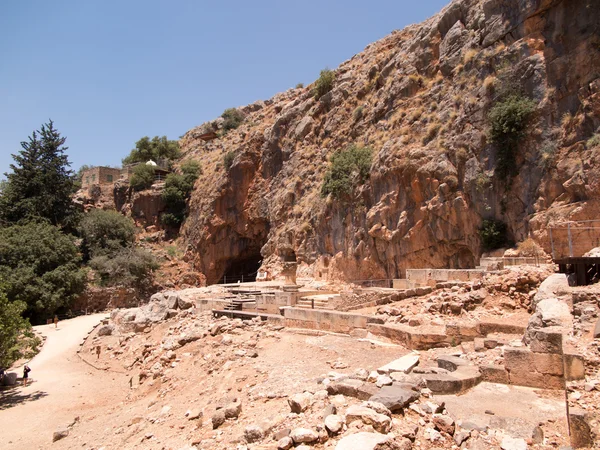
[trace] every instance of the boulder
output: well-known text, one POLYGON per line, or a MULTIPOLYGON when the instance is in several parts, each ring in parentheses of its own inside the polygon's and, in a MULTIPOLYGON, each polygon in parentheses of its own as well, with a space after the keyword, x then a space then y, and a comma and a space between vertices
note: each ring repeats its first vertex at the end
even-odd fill
POLYGON ((382 404, 386 407, 393 413, 400 411, 411 403, 419 398, 419 393, 397 386, 394 385, 390 386, 384 386, 375 394, 368 399, 373 402, 378 402, 382 404))
POLYGON ((228 419, 237 419, 242 410, 242 406, 241 402, 234 402, 229 404, 224 408, 223 409, 225 416, 228 419))
POLYGON ((181 296, 178 296, 177 304, 179 308, 180 309, 184 310, 192 308, 194 306, 194 302, 181 296))
POLYGON ((168 309, 177 309, 178 305, 178 301, 179 297, 177 293, 173 292, 168 292, 164 294, 164 300, 159 303, 161 303, 165 305, 168 309))
POLYGON ((114 330, 114 326, 112 325, 104 325, 98 328, 97 336, 106 336, 111 335, 114 330))
POLYGON ((501 450, 527 450, 527 444, 524 439, 508 437, 508 436, 503 438, 501 442, 501 450))
POLYGON ((5 373, 2 381, 4 386, 12 386, 16 385, 18 374, 13 372, 9 372, 11 373, 5 373))
POLYGON ((292 439, 288 436, 286 436, 277 441, 277 449, 280 450, 287 450, 293 447, 293 443, 292 439))
POLYGON ((225 415, 224 410, 220 409, 222 410, 217 410, 214 414, 211 419, 213 429, 217 429, 219 427, 224 423, 225 423, 226 419, 225 415))

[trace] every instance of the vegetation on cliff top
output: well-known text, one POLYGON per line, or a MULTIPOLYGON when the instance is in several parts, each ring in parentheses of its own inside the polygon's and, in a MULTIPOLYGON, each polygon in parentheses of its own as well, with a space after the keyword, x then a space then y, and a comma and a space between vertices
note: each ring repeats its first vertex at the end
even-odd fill
POLYGON ((174 160, 181 156, 178 142, 174 140, 168 140, 166 136, 160 137, 156 136, 151 139, 146 136, 135 142, 135 148, 131 150, 130 154, 122 160, 123 164, 145 163, 151 160, 158 162, 158 160, 174 160))
POLYGON ((313 94, 317 100, 326 94, 332 89, 335 78, 335 73, 329 69, 325 69, 320 72, 320 76, 315 82, 313 89, 313 94))
POLYGON ((129 181, 130 185, 133 190, 138 191, 149 189, 155 181, 155 171, 154 166, 142 163, 134 167, 133 172, 129 181))

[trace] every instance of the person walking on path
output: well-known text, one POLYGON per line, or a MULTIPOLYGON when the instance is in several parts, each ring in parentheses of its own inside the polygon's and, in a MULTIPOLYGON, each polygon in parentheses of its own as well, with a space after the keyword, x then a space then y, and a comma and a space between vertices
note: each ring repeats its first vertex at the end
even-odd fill
POLYGON ((57 329, 58 319, 57 315, 55 315, 54 318, 55 329, 57 329))
POLYGON ((28 379, 28 375, 31 370, 27 364, 25 366, 24 364, 23 375, 23 385, 24 387, 27 386, 28 379))

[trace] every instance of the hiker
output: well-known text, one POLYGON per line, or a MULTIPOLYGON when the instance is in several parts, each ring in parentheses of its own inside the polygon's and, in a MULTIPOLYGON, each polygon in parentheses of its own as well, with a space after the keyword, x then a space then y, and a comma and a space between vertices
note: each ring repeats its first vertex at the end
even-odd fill
POLYGON ((99 359, 99 358, 101 351, 101 347, 99 344, 96 348, 97 359, 99 359))
POLYGON ((28 375, 31 370, 28 365, 25 365, 23 371, 23 386, 27 386, 28 376, 28 375))
POLYGON ((55 330, 57 328, 58 320, 58 318, 56 314, 54 317, 55 330))

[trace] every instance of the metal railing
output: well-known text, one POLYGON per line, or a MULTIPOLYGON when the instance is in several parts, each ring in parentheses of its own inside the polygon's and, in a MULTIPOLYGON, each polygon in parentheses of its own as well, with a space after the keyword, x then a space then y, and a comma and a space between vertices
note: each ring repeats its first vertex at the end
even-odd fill
POLYGON ((555 260, 571 257, 580 257, 594 248, 600 247, 600 219, 595 220, 577 221, 564 222, 564 224, 548 227, 549 236, 551 245, 552 258, 555 260))

